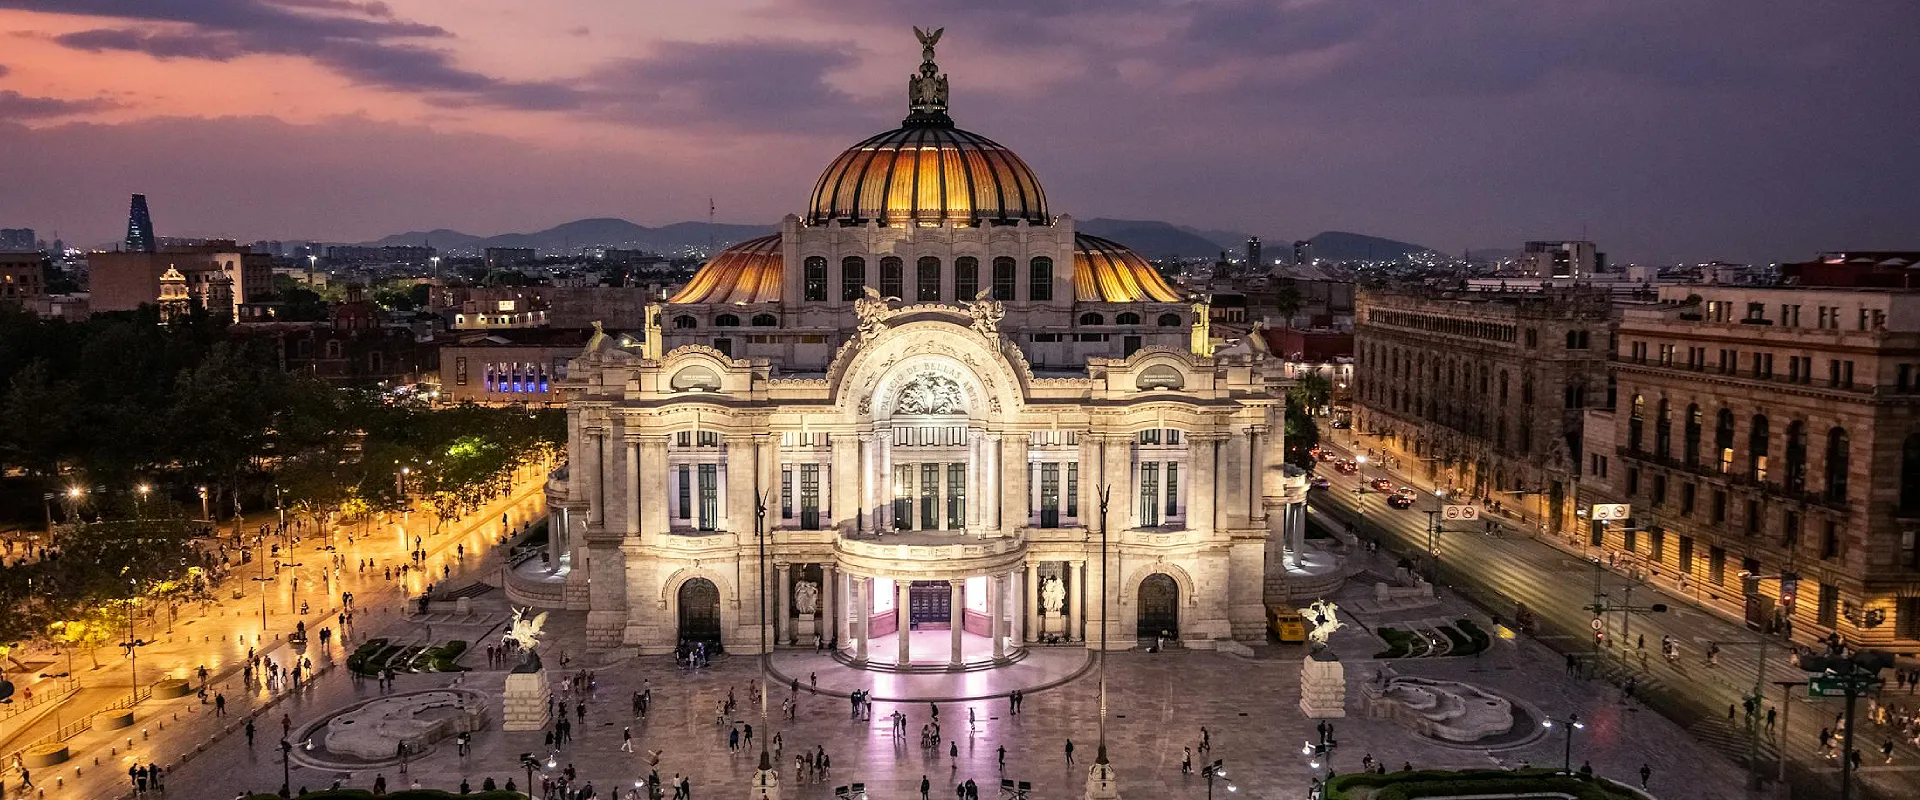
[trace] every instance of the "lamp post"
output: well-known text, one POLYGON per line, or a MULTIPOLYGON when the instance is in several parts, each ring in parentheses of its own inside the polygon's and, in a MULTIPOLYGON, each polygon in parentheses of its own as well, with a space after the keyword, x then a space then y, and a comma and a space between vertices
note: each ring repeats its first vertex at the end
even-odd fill
POLYGON ((137 650, 139 643, 135 634, 135 626, 134 607, 137 596, 137 579, 129 579, 129 596, 127 606, 127 618, 129 631, 127 643, 127 650, 130 662, 131 703, 135 704, 139 703, 137 672, 137 650))
POLYGON ((1563 773, 1572 774, 1571 765, 1571 745, 1573 734, 1576 729, 1584 729, 1584 723, 1581 722, 1578 714, 1574 713, 1563 719, 1556 718, 1549 716, 1543 719, 1541 727, 1551 729, 1557 724, 1561 726, 1564 732, 1563 753, 1563 773))
POLYGON ((1358 487, 1355 494, 1364 494, 1367 488, 1367 484, 1364 472, 1365 467, 1369 460, 1368 456, 1364 454, 1357 454, 1353 457, 1356 464, 1356 475, 1358 482, 1358 487))
POLYGON ((1109 625, 1108 592, 1109 577, 1107 564, 1109 520, 1109 504, 1112 485, 1106 484, 1099 487, 1099 505, 1101 542, 1099 571, 1101 583, 1100 644, 1098 685, 1099 699, 1098 745, 1095 762, 1097 766, 1109 765, 1105 736, 1106 721, 1108 713, 1107 684, 1105 669, 1105 657, 1107 650, 1107 636, 1109 625))
POLYGON ((538 764, 531 752, 521 754, 521 764, 525 769, 527 781, 526 790, 526 795, 530 798, 534 796, 534 792, 532 776, 534 770, 538 764))
POLYGON ((1237 785, 1233 784, 1228 778, 1223 760, 1216 760, 1202 767, 1202 776, 1206 781, 1208 789, 1208 800, 1213 800, 1214 782, 1218 779, 1226 782, 1227 790, 1231 793, 1237 793, 1237 785))
MULTIPOLYGON (((767 724, 767 694, 770 659, 767 624, 766 537, 765 520, 768 509, 767 500, 773 489, 769 489, 755 496, 755 536, 758 549, 758 594, 757 603, 759 638, 760 693, 760 712, 764 734, 767 724)), ((762 735, 762 755, 766 753, 767 739, 772 737, 762 735)))
POLYGON ((136 489, 138 499, 136 511, 136 517, 144 518, 144 504, 150 491, 150 486, 143 483, 137 486, 136 489))

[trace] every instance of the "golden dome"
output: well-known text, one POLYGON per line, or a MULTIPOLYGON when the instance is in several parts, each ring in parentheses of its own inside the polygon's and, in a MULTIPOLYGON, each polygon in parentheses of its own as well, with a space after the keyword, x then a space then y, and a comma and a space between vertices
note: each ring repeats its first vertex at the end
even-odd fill
POLYGON ((839 221, 861 224, 876 220, 884 225, 911 224, 977 226, 1012 223, 1022 219, 1034 224, 1050 224, 1043 190, 1030 168, 1015 153, 988 138, 936 122, 911 122, 906 126, 877 135, 848 148, 820 176, 812 195, 807 221, 816 225, 839 221))
POLYGON ((1183 298, 1165 282, 1153 267, 1131 249, 1110 240, 1087 234, 1076 234, 1073 277, 1076 302, 1178 302, 1183 298))
POLYGON ((704 264, 683 288, 669 299, 667 303, 757 303, 780 301, 783 263, 781 234, 776 233, 736 243, 727 248, 704 264))

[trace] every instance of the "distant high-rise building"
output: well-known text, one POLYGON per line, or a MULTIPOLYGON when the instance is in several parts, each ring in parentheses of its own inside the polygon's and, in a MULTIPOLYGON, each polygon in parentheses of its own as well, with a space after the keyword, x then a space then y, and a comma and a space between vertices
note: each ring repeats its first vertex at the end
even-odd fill
POLYGON ((483 250, 487 269, 496 269, 520 265, 537 261, 537 253, 535 249, 529 248, 488 247, 483 250))
POLYGON ((38 249, 36 235, 34 229, 28 228, 21 228, 17 229, 0 229, 0 251, 30 251, 38 249))
POLYGON ((136 193, 131 196, 131 200, 125 244, 125 249, 130 252, 154 252, 156 248, 156 240, 145 195, 136 193))
POLYGON ((1262 263, 1262 245, 1258 236, 1250 236, 1246 243, 1246 261, 1250 274, 1259 274, 1262 263))
POLYGON ((1296 240, 1293 244, 1293 263, 1296 265, 1304 265, 1311 264, 1313 260, 1312 253, 1312 242, 1309 240, 1296 240))
POLYGON ((1605 254, 1600 252, 1593 241, 1578 240, 1574 241, 1527 241, 1517 266, 1518 274, 1523 277, 1544 278, 1587 278, 1606 269, 1605 254))

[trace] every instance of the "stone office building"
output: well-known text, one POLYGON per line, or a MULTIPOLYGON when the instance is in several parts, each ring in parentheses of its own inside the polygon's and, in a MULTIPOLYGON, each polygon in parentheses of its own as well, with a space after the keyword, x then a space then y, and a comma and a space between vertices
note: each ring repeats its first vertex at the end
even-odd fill
POLYGON ((569 608, 586 609, 589 640, 658 654, 698 639, 741 653, 758 649, 763 596, 769 642, 810 647, 819 636, 852 663, 899 667, 1002 663, 1041 639, 1081 642, 1124 648, 1162 635, 1191 647, 1262 638, 1268 599, 1285 599, 1287 558, 1303 545, 1305 479, 1281 460, 1284 387, 1277 360, 1212 355, 1204 307, 1179 296, 1132 250, 1073 231, 1073 219, 1052 212, 1034 173, 1006 147, 954 127, 930 45, 911 85, 912 113, 900 128, 862 141, 830 162, 804 216, 788 216, 777 233, 720 252, 676 295, 651 307, 641 343, 596 336, 558 384, 568 403, 570 464, 548 487, 569 608))
POLYGON ((1581 460, 1582 412, 1608 398, 1606 367, 1612 312, 1607 295, 1576 288, 1527 291, 1448 291, 1416 288, 1363 291, 1356 302, 1354 425, 1363 433, 1382 436, 1390 454, 1443 486, 1544 517, 1553 526, 1571 525, 1573 488, 1581 460))
POLYGON ((1745 603, 1751 624, 1824 636, 1836 632, 1849 643, 1907 651, 1920 646, 1920 290, 1683 285, 1660 288, 1657 302, 1629 306, 1622 315, 1613 367, 1618 386, 1618 405, 1590 415, 1588 476, 1582 483, 1582 503, 1629 503, 1633 515, 1627 524, 1592 524, 1587 543, 1634 558, 1651 574, 1685 582, 1706 597, 1745 603))

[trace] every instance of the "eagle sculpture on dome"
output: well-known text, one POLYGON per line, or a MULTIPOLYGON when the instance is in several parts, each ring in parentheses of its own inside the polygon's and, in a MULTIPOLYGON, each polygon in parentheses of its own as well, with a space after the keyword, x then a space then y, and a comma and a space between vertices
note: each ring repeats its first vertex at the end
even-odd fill
POLYGON ((915 26, 914 31, 923 48, 923 60, 918 74, 909 78, 910 109, 917 114, 944 114, 948 100, 948 78, 938 74, 938 67, 935 61, 935 46, 944 32, 944 28, 933 29, 930 33, 915 26))

